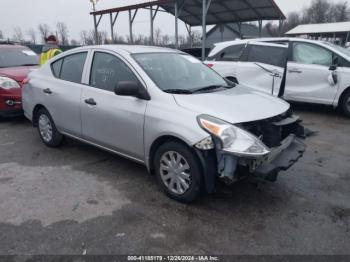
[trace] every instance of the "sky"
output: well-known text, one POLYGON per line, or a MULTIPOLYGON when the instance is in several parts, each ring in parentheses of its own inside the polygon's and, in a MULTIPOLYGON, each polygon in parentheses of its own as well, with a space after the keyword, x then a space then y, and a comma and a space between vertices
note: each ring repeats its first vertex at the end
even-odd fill
MULTIPOLYGON (((80 32, 83 30, 89 30, 93 28, 93 18, 89 14, 92 8, 90 0, 0 0, 0 29, 4 34, 6 38, 13 36, 14 27, 20 27, 25 37, 28 38, 26 32, 31 28, 37 29, 38 24, 42 23, 46 23, 50 26, 52 33, 55 33, 55 28, 58 21, 66 23, 69 30, 69 39, 73 38, 80 41, 80 32)), ((159 13, 155 21, 155 28, 160 28, 162 34, 174 35, 174 17, 168 14, 159 13)), ((133 29, 135 34, 141 34, 148 35, 150 30, 149 27, 149 11, 146 10, 138 12, 133 29)), ((299 11, 305 6, 307 6, 312 0, 275 0, 277 4, 286 15, 292 11, 299 11)), ((146 0, 101 0, 97 5, 97 10, 148 1, 146 0)), ((118 18, 115 29, 117 35, 125 36, 129 33, 128 20, 128 15, 125 11, 118 18)), ((103 16, 99 29, 110 32, 109 20, 109 16, 103 16)), ((186 34, 186 29, 184 24, 180 21, 179 28, 180 34, 186 34)), ((330 0, 335 2, 342 1, 346 1, 350 4, 350 0, 330 0)))

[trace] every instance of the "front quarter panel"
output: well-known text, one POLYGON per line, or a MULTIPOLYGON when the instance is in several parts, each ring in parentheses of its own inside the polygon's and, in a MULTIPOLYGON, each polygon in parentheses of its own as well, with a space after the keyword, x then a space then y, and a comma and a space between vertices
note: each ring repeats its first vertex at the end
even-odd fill
POLYGON ((145 119, 145 131, 144 135, 145 143, 145 154, 147 167, 149 168, 150 153, 152 145, 157 139, 166 136, 171 136, 183 141, 185 143, 190 147, 194 146, 196 143, 209 136, 210 135, 201 129, 197 121, 197 117, 199 114, 190 110, 181 107, 177 105, 172 95, 166 94, 167 99, 155 100, 150 101, 147 108, 145 119))

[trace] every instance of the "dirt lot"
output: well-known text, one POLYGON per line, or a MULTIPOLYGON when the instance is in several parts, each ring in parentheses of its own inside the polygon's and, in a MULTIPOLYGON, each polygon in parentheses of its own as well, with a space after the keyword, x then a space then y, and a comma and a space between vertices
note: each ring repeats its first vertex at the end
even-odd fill
POLYGON ((317 106, 293 105, 308 127, 320 133, 308 140, 308 149, 304 158, 288 171, 281 174, 277 183, 256 186, 248 182, 242 182, 230 188, 224 187, 213 195, 201 198, 196 204, 186 206, 168 199, 158 189, 154 177, 148 175, 144 167, 106 152, 68 139, 61 149, 49 149, 42 144, 36 131, 26 119, 20 118, 9 120, 0 120, 0 254, 82 254, 85 250, 89 254, 299 254, 350 254, 350 120, 340 116, 331 109, 317 106))

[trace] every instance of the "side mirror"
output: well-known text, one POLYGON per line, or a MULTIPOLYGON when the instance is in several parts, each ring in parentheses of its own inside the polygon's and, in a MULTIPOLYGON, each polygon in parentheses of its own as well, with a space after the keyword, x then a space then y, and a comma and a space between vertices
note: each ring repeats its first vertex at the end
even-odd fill
POLYGON ((129 96, 138 98, 144 100, 150 100, 150 97, 148 93, 144 87, 138 82, 134 81, 121 81, 117 83, 117 85, 114 90, 115 94, 121 96, 129 96))
POLYGON ((339 65, 339 58, 337 57, 336 56, 333 60, 332 64, 329 69, 331 71, 335 71, 339 65))
POLYGON ((335 71, 336 70, 338 66, 335 64, 333 65, 331 65, 329 69, 331 71, 335 71))

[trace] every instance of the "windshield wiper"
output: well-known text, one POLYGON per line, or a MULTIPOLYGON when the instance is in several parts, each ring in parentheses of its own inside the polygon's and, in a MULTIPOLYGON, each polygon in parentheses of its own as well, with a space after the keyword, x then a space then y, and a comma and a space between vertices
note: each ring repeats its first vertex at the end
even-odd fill
POLYGON ((198 93, 203 92, 210 91, 222 88, 229 89, 234 87, 235 86, 231 86, 227 85, 228 86, 222 85, 212 85, 204 87, 194 90, 193 93, 198 93))
POLYGON ((163 92, 174 94, 192 94, 193 92, 189 90, 179 89, 167 89, 162 91, 165 91, 163 92))

